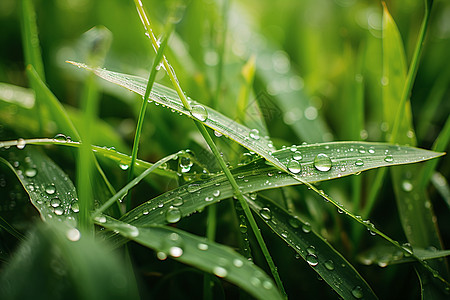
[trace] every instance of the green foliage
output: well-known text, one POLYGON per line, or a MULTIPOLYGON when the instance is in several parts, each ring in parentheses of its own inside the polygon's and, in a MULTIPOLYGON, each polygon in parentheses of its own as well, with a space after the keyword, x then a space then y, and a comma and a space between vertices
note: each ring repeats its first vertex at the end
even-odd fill
POLYGON ((447 150, 450 136, 448 96, 450 75, 445 58, 450 42, 446 20, 450 6, 444 1, 375 3, 371 1, 244 1, 115 1, 59 1, 3 0, 0 5, 0 25, 4 30, 0 62, 0 299, 39 298, 107 299, 140 298, 184 299, 249 298, 267 299, 298 298, 389 299, 404 298, 447 299, 450 292, 447 260, 450 222, 447 150), (12 54, 23 52, 23 59, 12 54))

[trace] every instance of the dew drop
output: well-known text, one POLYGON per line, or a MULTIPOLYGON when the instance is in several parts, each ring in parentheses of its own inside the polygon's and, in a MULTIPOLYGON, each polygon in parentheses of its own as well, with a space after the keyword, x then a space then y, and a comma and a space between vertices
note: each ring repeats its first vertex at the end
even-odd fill
POLYGON ((406 192, 411 192, 413 189, 413 184, 408 180, 404 180, 402 183, 402 189, 406 192))
POLYGON ((37 169, 33 168, 29 168, 25 170, 25 175, 30 178, 32 178, 36 176, 37 174, 37 169))
POLYGON ((300 151, 296 151, 293 156, 293 159, 298 161, 302 159, 302 155, 300 151))
POLYGON ((54 184, 50 184, 46 186, 45 191, 48 195, 52 195, 56 192, 56 188, 55 188, 54 184))
POLYGON ((163 252, 158 252, 157 254, 157 258, 160 260, 164 260, 167 259, 167 254, 163 252))
POLYGON ((106 223, 106 217, 104 216, 99 216, 95 218, 96 221, 100 223, 106 223))
POLYGON ((204 106, 200 105, 194 105, 192 108, 191 112, 190 112, 193 117, 203 122, 207 120, 208 116, 208 114, 204 106))
POLYGON ((182 248, 177 246, 172 246, 174 247, 170 247, 169 252, 169 254, 173 257, 181 257, 183 253, 183 249, 182 248))
POLYGON ((259 130, 255 129, 251 129, 253 130, 250 130, 249 135, 249 137, 255 140, 259 140, 260 138, 259 134, 259 130))
POLYGON ((356 166, 363 166, 364 164, 365 163, 361 160, 363 159, 357 159, 355 163, 356 166))
POLYGON ((298 218, 292 217, 290 217, 288 223, 289 221, 289 225, 295 229, 299 228, 301 224, 300 220, 296 219, 298 218))
POLYGON ((307 253, 310 254, 316 255, 316 250, 314 246, 309 246, 306 250, 307 253))
POLYGON ((220 190, 217 190, 213 192, 213 196, 215 197, 219 197, 221 193, 220 190))
POLYGON ((243 261, 239 259, 234 259, 233 261, 233 265, 238 268, 242 267, 243 265, 243 261))
POLYGON ((317 170, 325 172, 330 170, 332 165, 331 159, 325 154, 323 153, 321 153, 317 155, 314 160, 314 165, 317 170))
POLYGON ((50 205, 55 208, 60 206, 61 202, 61 200, 60 199, 56 197, 57 198, 53 198, 50 202, 50 205))
POLYGON ((125 171, 129 169, 129 165, 127 164, 119 164, 120 169, 125 171))
POLYGON ((309 254, 306 256, 306 260, 310 266, 314 266, 313 267, 318 265, 318 259, 316 255, 314 254, 309 254))
POLYGON ((71 241, 77 241, 81 238, 81 234, 79 230, 75 228, 70 228, 66 233, 66 237, 71 241))
POLYGON ((26 146, 26 142, 23 138, 19 138, 17 141, 17 143, 16 147, 21 150, 22 149, 26 146))
POLYGON ((287 167, 289 171, 295 174, 297 174, 301 172, 301 167, 300 163, 296 160, 292 160, 288 163, 287 167))
POLYGON ((394 160, 392 155, 386 155, 386 158, 385 156, 384 161, 390 163, 394 161, 392 160, 394 160))
POLYGON ((273 284, 269 281, 264 281, 263 283, 263 287, 268 290, 273 288, 273 284))
POLYGON ((184 204, 184 199, 183 201, 182 197, 177 197, 173 200, 172 204, 174 204, 172 205, 178 207, 184 204))
POLYGON ((190 184, 187 188, 187 189, 189 193, 193 193, 199 191, 201 189, 201 185, 199 184, 190 184))
POLYGON ((178 208, 171 206, 166 212, 166 221, 170 223, 174 223, 178 222, 181 218, 181 212, 178 208))
POLYGON ((193 164, 193 163, 189 157, 187 156, 183 156, 181 157, 180 158, 180 164, 179 164, 181 168, 181 172, 184 173, 185 173, 189 172, 193 164))
POLYGON ((331 260, 327 260, 324 264, 326 268, 327 269, 331 271, 335 269, 334 262, 331 260))
POLYGON ((54 213, 59 216, 64 214, 64 209, 61 207, 57 207, 54 209, 54 213))
POLYGON ((361 287, 359 286, 357 286, 353 288, 351 292, 352 292, 352 294, 356 299, 360 299, 363 298, 363 291, 361 287))
POLYGON ((209 248, 207 244, 201 243, 200 242, 197 246, 198 249, 204 251, 208 250, 208 248, 209 248))
POLYGON ((265 207, 263 208, 259 211, 259 212, 264 219, 266 220, 270 220, 272 218, 272 214, 269 208, 265 207))
POLYGON ((73 202, 72 203, 70 207, 71 209, 74 213, 78 213, 79 211, 79 205, 77 201, 75 201, 73 202))
POLYGON ((370 147, 368 151, 368 153, 373 154, 375 153, 375 151, 374 147, 370 147))
POLYGON ((223 135, 223 134, 217 131, 214 131, 214 135, 217 137, 222 137, 223 135))
POLYGON ((307 222, 305 222, 302 227, 302 231, 305 233, 307 233, 311 232, 311 225, 307 222))
POLYGON ((205 201, 208 202, 214 201, 213 200, 214 198, 210 196, 206 196, 208 197, 205 197, 205 201))
POLYGON ((228 271, 224 268, 219 266, 217 266, 213 268, 213 273, 217 276, 223 278, 227 276, 228 275, 228 271))
POLYGON ((68 138, 63 134, 56 134, 53 139, 56 141, 63 142, 69 141, 68 140, 68 138))

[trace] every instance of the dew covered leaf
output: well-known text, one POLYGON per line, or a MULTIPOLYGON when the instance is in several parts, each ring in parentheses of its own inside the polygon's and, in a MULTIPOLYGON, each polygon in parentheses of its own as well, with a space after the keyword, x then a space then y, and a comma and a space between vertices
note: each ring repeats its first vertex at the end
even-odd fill
POLYGON ((351 299, 356 295, 363 295, 363 299, 378 299, 369 286, 351 264, 347 261, 328 243, 311 229, 310 224, 302 221, 298 218, 291 215, 280 207, 261 197, 259 197, 253 201, 248 201, 249 205, 274 232, 300 255, 328 284, 331 287, 344 299, 351 299))
POLYGON ((256 298, 261 299, 283 299, 272 280, 257 266, 230 248, 175 228, 165 226, 153 225, 148 225, 144 227, 136 226, 116 220, 107 216, 102 215, 96 218, 97 224, 114 231, 129 239, 139 243, 158 252, 157 257, 161 259, 171 258, 222 278, 238 286, 246 291, 256 298))
MULTIPOLYGON (((15 174, 28 194, 32 203, 40 213, 42 219, 46 221, 53 219, 66 222, 72 226, 76 226, 77 213, 79 209, 77 195, 74 185, 68 176, 48 157, 39 150, 31 147, 27 147, 19 150, 15 147, 8 150, 2 149, 0 152, 0 161, 8 166, 15 174)), ((24 144, 18 146, 21 147, 26 145, 24 144)))
MULTIPOLYGON (((350 142, 330 143, 296 146, 273 152, 273 156, 278 162, 287 166, 296 176, 300 176, 304 182, 314 182, 333 179, 357 173, 373 168, 410 163, 430 159, 443 154, 406 146, 398 146, 380 143, 350 142)), ((184 185, 157 197, 143 204, 124 215, 123 220, 135 224, 141 224, 175 222, 184 217, 202 209, 206 206, 213 203, 233 196, 233 192, 230 184, 225 176, 219 173, 205 180, 184 185), (169 211, 174 212, 177 218, 168 218, 173 221, 166 221, 166 214, 171 215, 169 211)), ((280 171, 275 167, 267 163, 264 159, 255 157, 254 161, 231 171, 239 187, 243 193, 250 193, 272 188, 300 184, 302 184, 290 174, 280 171)))

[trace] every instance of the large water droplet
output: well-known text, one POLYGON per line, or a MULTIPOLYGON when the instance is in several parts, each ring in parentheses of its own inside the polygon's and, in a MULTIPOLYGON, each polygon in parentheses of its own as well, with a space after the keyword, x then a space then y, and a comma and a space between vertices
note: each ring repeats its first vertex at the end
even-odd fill
POLYGON ((386 155, 386 158, 385 156, 384 161, 389 163, 393 162, 394 159, 392 155, 386 155))
POLYGON ((169 254, 173 257, 178 257, 182 256, 183 252, 183 249, 182 248, 177 246, 172 246, 174 247, 170 247, 169 252, 169 254))
POLYGON ((233 261, 233 265, 238 268, 242 267, 243 265, 243 261, 239 259, 234 259, 233 261))
POLYGON ((316 255, 314 254, 308 254, 306 257, 306 261, 307 261, 309 265, 313 266, 313 267, 318 265, 318 259, 316 255))
POLYGON ((53 139, 60 142, 64 142, 68 141, 68 138, 63 134, 56 134, 53 139))
POLYGON ((190 158, 191 157, 186 156, 182 156, 181 158, 180 156, 180 164, 179 164, 181 168, 181 172, 184 173, 185 173, 189 172, 193 164, 193 163, 190 158))
POLYGON ((64 214, 64 209, 61 207, 57 207, 54 209, 54 213, 59 216, 64 214))
POLYGON ((213 196, 215 197, 219 197, 221 193, 220 190, 217 190, 213 192, 213 196))
POLYGON ((187 189, 189 193, 193 193, 199 191, 201 189, 201 185, 199 184, 190 184, 187 188, 187 189))
POLYGON ((295 151, 294 156, 293 154, 293 159, 296 160, 300 160, 302 159, 302 155, 300 151, 295 151))
POLYGON ((128 170, 129 166, 128 164, 119 164, 119 166, 122 170, 126 171, 124 170, 128 170))
POLYGON ((402 183, 402 188, 405 192, 409 192, 413 190, 413 184, 408 180, 404 180, 402 183))
POLYGON ((36 176, 37 174, 37 169, 33 168, 29 168, 25 170, 25 175, 30 178, 32 178, 36 176))
POLYGON ((305 222, 302 227, 302 231, 305 233, 307 233, 311 232, 311 225, 307 222, 305 222))
POLYGON ((208 116, 208 114, 204 106, 200 105, 195 105, 192 107, 191 114, 192 116, 197 119, 203 122, 207 120, 208 116))
POLYGON ((26 146, 26 142, 23 138, 19 138, 17 141, 17 143, 16 147, 21 150, 22 149, 26 146))
POLYGON ((57 198, 53 198, 50 202, 50 205, 55 208, 60 206, 61 202, 61 200, 60 199, 56 197, 57 198))
POLYGON ((45 190, 48 195, 52 195, 56 192, 56 188, 55 188, 54 184, 50 184, 46 186, 45 190))
POLYGON ((173 206, 178 206, 176 207, 183 205, 184 201, 182 198, 183 197, 176 197, 173 201, 173 203, 172 201, 173 206))
POLYGON ((260 131, 256 129, 252 129, 251 131, 250 129, 249 136, 249 137, 253 139, 258 140, 260 139, 259 132, 260 131))
POLYGON ((331 159, 325 154, 323 153, 321 153, 317 155, 314 160, 314 165, 317 170, 325 172, 330 170, 332 165, 331 159))
POLYGON ((295 174, 297 174, 301 172, 301 167, 300 163, 296 160, 292 160, 288 163, 287 167, 289 171, 295 174))
POLYGON ((217 276, 223 278, 227 276, 228 275, 228 271, 224 268, 220 266, 217 266, 213 268, 213 273, 217 276))
POLYGON ((289 217, 289 225, 295 229, 299 228, 301 224, 300 220, 295 217, 291 217, 290 219, 289 217))
POLYGON ((259 211, 262 217, 266 220, 270 220, 272 217, 272 213, 269 208, 265 207, 263 208, 259 211))
POLYGON ((197 246, 198 249, 204 251, 208 250, 208 248, 209 248, 207 244, 201 243, 200 242, 197 246))
POLYGON ((360 299, 363 298, 363 291, 361 287, 359 286, 357 286, 353 288, 351 292, 352 292, 352 294, 356 299, 360 299))
POLYGON ((327 260, 324 264, 326 268, 327 269, 331 271, 335 269, 334 262, 331 260, 327 260))
POLYGON ((364 164, 364 163, 362 159, 357 159, 355 163, 356 166, 363 166, 364 164))
POLYGON ((170 223, 174 223, 178 222, 181 218, 181 212, 178 208, 171 206, 166 212, 166 221, 170 223))
POLYGON ((75 228, 70 228, 66 233, 66 237, 71 241, 77 241, 81 238, 81 234, 79 230, 75 228))

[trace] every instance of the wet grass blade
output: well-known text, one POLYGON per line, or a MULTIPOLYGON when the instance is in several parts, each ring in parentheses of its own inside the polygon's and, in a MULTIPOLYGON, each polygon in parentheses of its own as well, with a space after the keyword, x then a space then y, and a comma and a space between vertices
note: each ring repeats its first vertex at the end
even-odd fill
POLYGON ((255 201, 249 201, 250 206, 261 218, 276 234, 299 254, 327 283, 333 289, 344 299, 362 298, 367 299, 378 299, 369 286, 351 264, 347 261, 328 243, 321 237, 312 230, 310 224, 302 221, 298 218, 293 216, 277 205, 259 196, 255 201))
POLYGON ((54 220, 58 220, 66 223, 73 227, 77 225, 79 206, 77 197, 77 193, 73 184, 69 177, 49 158, 38 149, 30 147, 23 149, 14 148, 1 152, 0 161, 6 164, 15 174, 28 194, 32 203, 40 213, 41 217, 44 221, 54 220))
POLYGON ((97 219, 97 224, 114 231, 129 239, 139 243, 158 252, 157 256, 161 259, 165 259, 169 257, 224 279, 238 286, 249 293, 257 299, 283 299, 272 280, 258 267, 254 264, 235 252, 230 248, 175 228, 155 225, 137 226, 115 220, 106 216, 99 216, 97 219))

